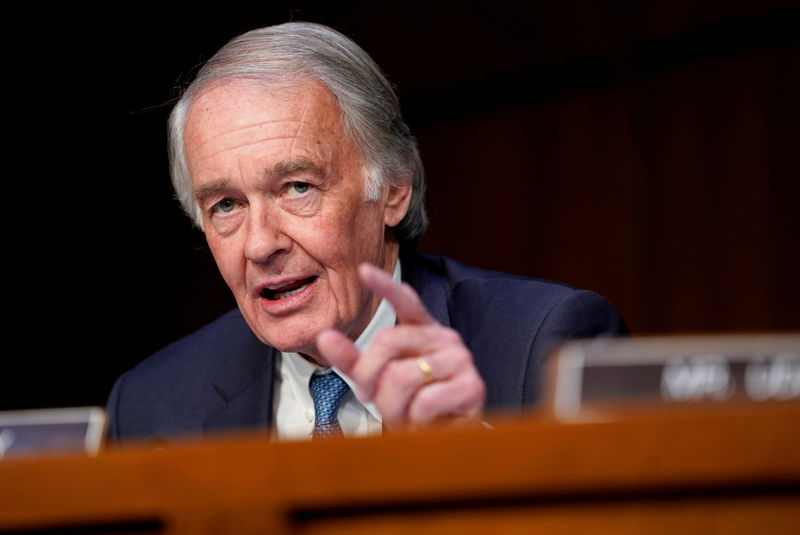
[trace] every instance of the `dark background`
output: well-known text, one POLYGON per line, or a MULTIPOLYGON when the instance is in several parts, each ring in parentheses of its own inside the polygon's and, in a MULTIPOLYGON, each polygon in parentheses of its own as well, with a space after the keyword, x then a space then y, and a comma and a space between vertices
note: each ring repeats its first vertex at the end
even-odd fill
POLYGON ((516 7, 495 3, 479 8, 426 4, 382 8, 363 1, 323 8, 274 7, 174 13, 150 7, 34 12, 6 19, 5 129, 7 134, 3 183, 8 194, 5 213, 6 345, 0 377, 0 409, 103 404, 115 378, 149 354, 235 306, 205 246, 171 197, 165 147, 166 118, 179 86, 228 39, 248 29, 295 19, 327 23, 353 37, 374 57, 397 87, 408 122, 418 139, 428 175, 428 209, 432 225, 420 249, 445 254, 482 267, 558 280, 599 291, 619 307, 635 334, 800 330, 799 251, 800 4, 786 1, 681 1, 626 2, 573 0, 516 7))

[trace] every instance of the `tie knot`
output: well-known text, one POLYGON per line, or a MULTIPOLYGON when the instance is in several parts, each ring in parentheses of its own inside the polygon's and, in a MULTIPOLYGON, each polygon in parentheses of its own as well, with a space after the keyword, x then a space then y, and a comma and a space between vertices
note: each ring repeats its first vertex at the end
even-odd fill
POLYGON ((315 419, 314 438, 319 437, 341 435, 341 430, 337 417, 339 406, 349 387, 345 381, 334 372, 323 374, 313 374, 310 381, 310 387, 315 409, 315 419))

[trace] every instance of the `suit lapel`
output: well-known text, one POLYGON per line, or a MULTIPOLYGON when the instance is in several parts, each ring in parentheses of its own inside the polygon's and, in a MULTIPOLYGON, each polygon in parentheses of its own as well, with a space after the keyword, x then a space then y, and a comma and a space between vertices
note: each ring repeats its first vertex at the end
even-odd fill
POLYGON ((448 289, 446 280, 441 276, 423 265, 424 259, 414 253, 401 258, 401 264, 402 280, 412 286, 418 294, 429 312, 438 322, 447 327, 451 326, 448 304, 448 289))
POLYGON ((204 431, 218 431, 230 429, 253 428, 268 428, 272 420, 272 411, 274 383, 274 370, 276 359, 276 350, 264 344, 253 335, 248 326, 244 324, 247 333, 245 339, 240 341, 236 349, 227 353, 232 356, 220 366, 213 381, 213 385, 223 400, 223 406, 208 417, 204 423, 204 431))

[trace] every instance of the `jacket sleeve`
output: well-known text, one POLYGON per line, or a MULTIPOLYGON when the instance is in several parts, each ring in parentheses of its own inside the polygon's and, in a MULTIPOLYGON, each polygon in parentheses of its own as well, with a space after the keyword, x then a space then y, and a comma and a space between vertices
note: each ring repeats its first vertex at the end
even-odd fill
POLYGON ((554 303, 536 333, 531 348, 523 392, 524 403, 529 406, 538 402, 541 394, 543 377, 543 369, 547 355, 560 343, 569 340, 585 338, 629 336, 629 330, 621 316, 611 303, 603 297, 593 292, 585 290, 575 290, 554 303))
POLYGON ((120 410, 120 393, 122 388, 122 384, 125 379, 125 375, 118 378, 113 387, 108 399, 106 409, 107 416, 109 420, 107 432, 107 438, 111 441, 118 441, 121 437, 119 428, 120 410))

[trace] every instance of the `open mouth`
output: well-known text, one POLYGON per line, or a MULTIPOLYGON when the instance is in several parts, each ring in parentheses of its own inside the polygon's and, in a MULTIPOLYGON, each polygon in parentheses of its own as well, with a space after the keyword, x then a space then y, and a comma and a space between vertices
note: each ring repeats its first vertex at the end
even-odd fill
POLYGON ((301 292, 310 285, 317 279, 317 276, 313 276, 305 279, 301 279, 282 284, 264 288, 261 292, 260 296, 271 301, 276 301, 290 297, 301 292))

